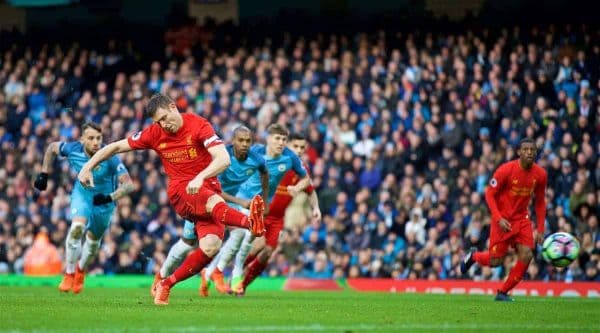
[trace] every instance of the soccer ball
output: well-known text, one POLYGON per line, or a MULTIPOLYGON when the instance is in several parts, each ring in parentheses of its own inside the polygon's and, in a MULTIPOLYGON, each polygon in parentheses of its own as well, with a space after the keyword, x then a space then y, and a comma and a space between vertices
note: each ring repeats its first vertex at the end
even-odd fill
POLYGON ((571 234, 563 232, 559 232, 549 235, 544 241, 542 255, 546 261, 557 267, 566 267, 578 257, 580 246, 579 242, 571 234))

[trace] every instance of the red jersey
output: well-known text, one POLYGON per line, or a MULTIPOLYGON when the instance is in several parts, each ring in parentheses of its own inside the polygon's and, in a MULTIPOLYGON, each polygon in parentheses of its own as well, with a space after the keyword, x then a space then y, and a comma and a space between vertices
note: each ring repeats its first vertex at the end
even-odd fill
MULTIPOLYGON (((283 177, 278 185, 275 193, 272 200, 269 208, 269 212, 268 216, 275 218, 283 218, 286 210, 293 198, 287 190, 287 186, 292 186, 297 184, 300 180, 300 178, 297 173, 293 170, 289 170, 283 177)), ((310 195, 314 190, 313 186, 309 185, 304 191, 310 195)), ((303 163, 305 169, 309 170, 306 164, 303 163)))
MULTIPOLYGON (((207 148, 222 144, 222 140, 218 137, 210 124, 206 119, 194 114, 186 113, 183 116, 183 126, 175 133, 167 132, 155 123, 140 132, 128 137, 128 143, 134 149, 151 149, 157 152, 163 165, 169 181, 168 186, 168 193, 171 197, 178 189, 185 188, 187 184, 212 162, 212 158, 207 148)), ((205 184, 219 184, 216 176, 205 180, 205 184)))
POLYGON ((534 163, 531 168, 527 170, 522 168, 518 160, 514 160, 503 164, 497 169, 486 190, 485 197, 492 215, 492 223, 497 223, 502 217, 510 222, 529 218, 529 211, 528 207, 533 195, 535 196, 535 209, 537 220, 537 229, 542 234, 544 230, 544 224, 546 213, 545 191, 547 182, 547 174, 545 170, 538 165, 534 163))

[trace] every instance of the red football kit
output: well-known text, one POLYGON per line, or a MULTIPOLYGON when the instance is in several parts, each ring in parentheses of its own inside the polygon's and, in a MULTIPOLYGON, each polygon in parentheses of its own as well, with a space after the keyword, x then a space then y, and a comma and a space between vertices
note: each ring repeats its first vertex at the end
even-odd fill
POLYGON ((134 149, 152 149, 158 154, 168 177, 168 194, 170 202, 181 217, 195 222, 199 239, 206 234, 215 234, 223 237, 224 225, 213 220, 210 213, 206 212, 206 202, 212 195, 221 193, 221 185, 216 177, 206 178, 197 194, 191 195, 186 192, 186 188, 189 182, 194 178, 212 162, 212 158, 207 148, 222 144, 222 140, 218 137, 209 122, 205 119, 195 114, 185 113, 183 117, 183 126, 175 133, 167 132, 155 123, 140 132, 128 137, 128 143, 134 149))
MULTIPOLYGON (((301 180, 295 171, 289 170, 281 180, 271 201, 268 214, 265 218, 265 226, 266 230, 265 235, 265 241, 267 245, 273 248, 277 248, 280 233, 283 229, 285 212, 287 208, 293 199, 292 195, 288 192, 287 187, 295 185, 301 180)), ((309 185, 304 191, 308 194, 311 194, 314 190, 313 186, 309 185)), ((309 170, 306 164, 304 164, 304 169, 309 170)))
POLYGON ((492 216, 489 243, 490 258, 500 258, 506 255, 508 247, 518 243, 534 249, 533 231, 528 208, 533 195, 535 196, 535 208, 538 233, 543 234, 546 211, 545 191, 547 182, 547 172, 538 165, 534 163, 530 169, 523 169, 518 159, 503 164, 497 169, 486 190, 485 197, 492 216), (499 222, 502 217, 511 224, 511 230, 506 232, 500 227, 499 222))

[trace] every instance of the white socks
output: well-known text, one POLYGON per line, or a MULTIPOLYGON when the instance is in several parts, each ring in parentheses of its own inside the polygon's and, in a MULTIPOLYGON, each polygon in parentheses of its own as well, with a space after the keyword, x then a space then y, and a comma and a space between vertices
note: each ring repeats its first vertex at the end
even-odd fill
MULTIPOLYGON (((222 272, 226 267, 232 260, 238 251, 245 236, 246 232, 250 232, 247 229, 237 228, 230 231, 230 235, 229 237, 219 252, 219 256, 216 267, 222 272)), ((206 275, 208 278, 214 269, 214 268, 210 271, 207 270, 206 275)))
POLYGON ((84 227, 82 224, 74 223, 72 221, 66 240, 65 249, 66 271, 67 274, 73 274, 75 271, 75 266, 79 257, 81 253, 81 239, 84 232, 84 227))
POLYGON ((92 240, 88 237, 86 237, 86 241, 84 243, 79 264, 79 268, 84 271, 86 270, 88 266, 94 259, 97 253, 100 244, 100 240, 92 240))
POLYGON ((248 234, 249 237, 245 237, 240 248, 240 249, 236 255, 235 260, 234 267, 232 273, 232 278, 242 277, 244 270, 244 265, 247 257, 249 253, 252 248, 252 242, 254 238, 251 234, 248 234))
POLYGON ((177 243, 174 244, 169 251, 168 255, 160 269, 160 274, 162 278, 166 278, 173 272, 175 268, 179 266, 186 257, 189 252, 196 248, 193 246, 191 246, 186 243, 180 238, 177 243))

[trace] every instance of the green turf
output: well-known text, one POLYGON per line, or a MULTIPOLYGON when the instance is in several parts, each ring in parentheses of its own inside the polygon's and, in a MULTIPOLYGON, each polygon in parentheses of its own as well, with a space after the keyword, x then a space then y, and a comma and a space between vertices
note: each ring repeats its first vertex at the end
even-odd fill
POLYGON ((345 292, 274 292, 260 291, 250 292, 243 299, 219 294, 206 299, 198 297, 194 289, 176 288, 172 291, 171 304, 165 307, 154 306, 146 288, 89 288, 79 295, 61 294, 53 287, 4 287, 0 288, 0 332, 153 332, 157 331, 188 332, 386 332, 442 331, 463 332, 600 332, 600 299, 517 297, 515 303, 497 303, 489 296, 395 294, 345 292))

